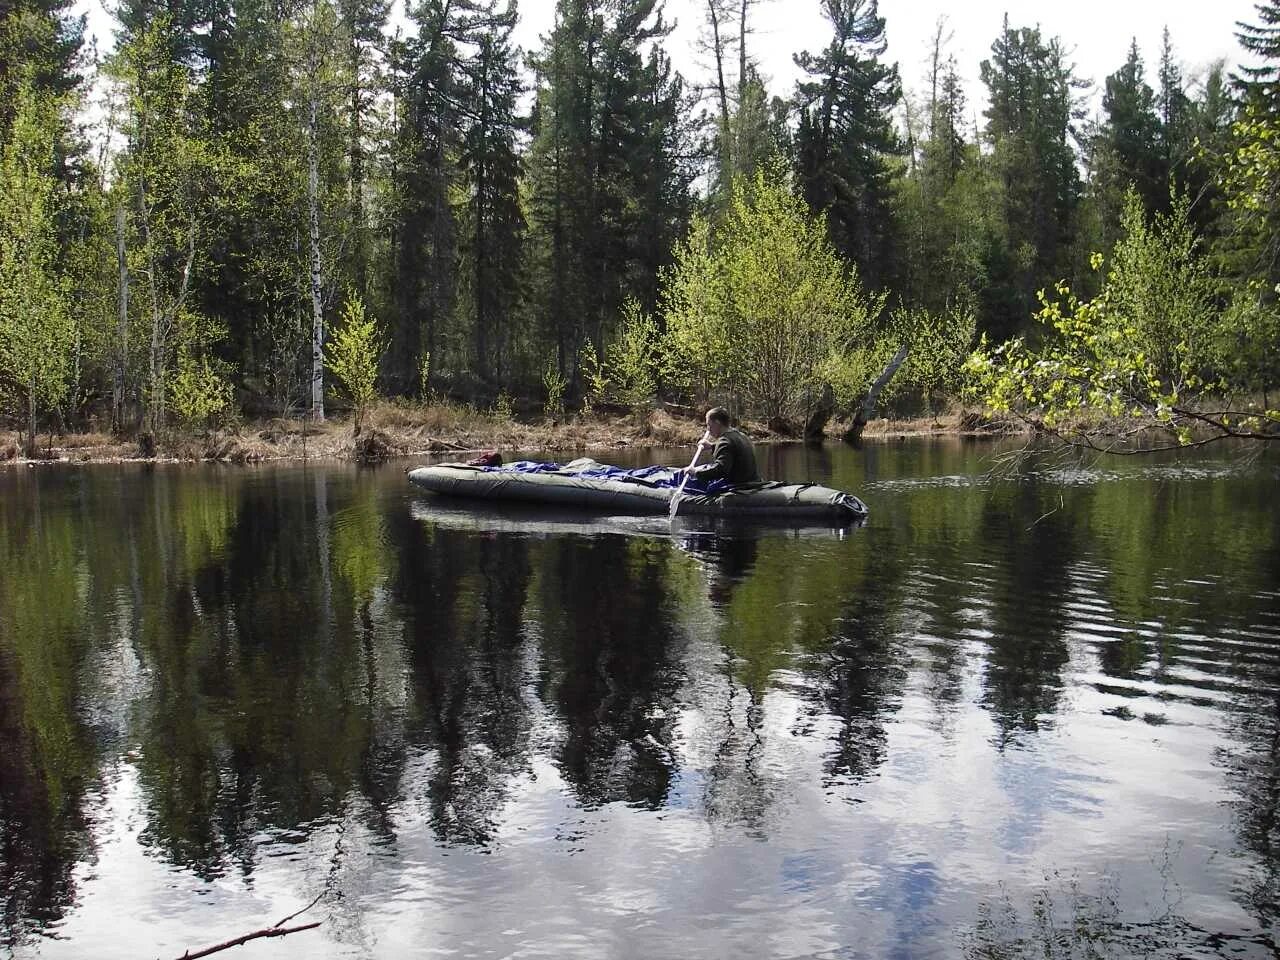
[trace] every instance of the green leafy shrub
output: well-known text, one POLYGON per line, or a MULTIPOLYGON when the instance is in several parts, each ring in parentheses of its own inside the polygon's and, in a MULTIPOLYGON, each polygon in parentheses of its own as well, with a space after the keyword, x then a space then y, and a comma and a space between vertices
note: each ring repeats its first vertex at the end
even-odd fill
POLYGON ((584 412, 589 414, 593 407, 606 399, 610 384, 605 368, 592 341, 587 339, 580 352, 579 363, 584 382, 584 412))
POLYGON ((653 399, 656 393, 659 363, 660 335, 656 319, 643 311, 637 301, 628 298, 623 307, 621 327, 618 338, 610 348, 605 365, 607 383, 619 401, 633 407, 639 407, 653 399))
POLYGON ((564 411, 564 396, 568 385, 568 381, 553 363, 549 363, 544 370, 542 380, 546 398, 543 412, 549 417, 561 416, 564 411))
POLYGON ((667 332, 662 344, 664 375, 704 396, 716 390, 742 398, 748 408, 771 420, 803 421, 829 385, 851 393, 874 364, 861 355, 876 346, 874 323, 883 309, 884 297, 865 293, 854 270, 836 253, 828 238, 824 221, 811 215, 805 201, 794 194, 785 167, 777 162, 761 167, 752 178, 736 180, 723 225, 714 233, 706 219, 696 217, 684 242, 678 245, 673 266, 665 275, 661 301, 667 332))
POLYGON ((354 408, 354 433, 358 435, 361 430, 365 413, 377 397, 376 381, 380 359, 385 347, 385 338, 376 320, 366 314, 362 301, 353 294, 349 294, 342 311, 341 323, 326 346, 325 358, 327 368, 341 383, 354 408))
POLYGON ((177 366, 169 384, 170 401, 173 411, 188 428, 201 427, 209 428, 224 418, 233 409, 234 391, 227 374, 228 368, 224 363, 204 355, 197 356, 184 346, 179 352, 177 366))

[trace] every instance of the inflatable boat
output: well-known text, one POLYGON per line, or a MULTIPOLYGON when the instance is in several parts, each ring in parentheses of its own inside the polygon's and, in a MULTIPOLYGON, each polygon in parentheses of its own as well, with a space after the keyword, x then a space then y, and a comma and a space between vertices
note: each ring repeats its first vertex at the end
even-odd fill
POLYGON ((865 521, 868 512, 864 503, 852 494, 813 484, 766 482, 731 487, 718 480, 704 487, 691 477, 680 491, 681 472, 671 467, 654 466, 629 471, 584 458, 565 465, 524 461, 494 467, 455 463, 422 467, 409 471, 409 481, 437 494, 486 500, 596 508, 618 514, 669 514, 674 496, 679 496, 676 512, 681 515, 850 523, 865 521))

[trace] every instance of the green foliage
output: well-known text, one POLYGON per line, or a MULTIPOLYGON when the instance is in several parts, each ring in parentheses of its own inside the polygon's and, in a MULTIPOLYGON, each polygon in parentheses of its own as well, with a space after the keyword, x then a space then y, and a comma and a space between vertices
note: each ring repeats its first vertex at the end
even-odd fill
POLYGON ((1280 290, 1269 289, 1260 281, 1255 279, 1236 291, 1221 321, 1221 371, 1225 380, 1234 390, 1248 394, 1264 393, 1280 384, 1280 300, 1276 295, 1280 290))
POLYGON ((204 355, 194 356, 189 348, 183 347, 179 349, 177 368, 169 384, 171 407, 187 427, 210 426, 230 412, 234 401, 234 390, 228 378, 226 365, 204 355))
POLYGON ((1051 279, 1065 276, 1080 186, 1071 136, 1075 91, 1080 88, 1061 40, 1044 38, 1038 28, 1012 28, 1006 16, 1001 34, 992 45, 992 56, 980 64, 981 79, 988 89, 985 136, 992 146, 989 161, 997 186, 996 207, 999 240, 986 251, 985 261, 990 281, 983 297, 986 302, 984 330, 999 339, 1022 330, 1035 306, 1037 292, 1051 279))
POLYGON ((0 145, 0 401, 27 426, 27 449, 34 450, 37 415, 59 404, 68 393, 75 329, 67 305, 67 285, 57 268, 55 145, 61 126, 58 102, 36 92, 28 81, 19 87, 13 123, 7 141, 0 145))
POLYGON ((349 293, 342 311, 341 325, 333 333, 326 346, 325 366, 341 383, 354 408, 354 432, 359 435, 367 409, 377 397, 376 386, 379 363, 386 344, 382 331, 376 319, 366 314, 362 301, 353 293, 349 293))
POLYGON ((169 397, 168 380, 185 328, 180 319, 188 310, 194 280, 209 253, 206 234, 225 212, 230 198, 239 196, 247 171, 211 126, 200 106, 199 78, 189 66, 173 56, 182 31, 165 15, 147 20, 117 51, 111 67, 124 92, 129 148, 119 160, 120 189, 126 197, 132 231, 129 241, 129 268, 140 283, 139 300, 146 304, 147 363, 144 393, 146 426, 154 432, 163 422, 169 397))
POLYGON ((590 339, 584 343, 579 359, 579 364, 584 383, 584 412, 590 413, 593 407, 604 400, 609 388, 609 380, 594 344, 590 339))
MULTIPOLYGON (((902 102, 897 70, 884 59, 884 19, 869 0, 821 0, 831 39, 797 58, 805 76, 785 101, 751 63, 747 8, 716 0, 717 114, 701 123, 662 48, 671 29, 654 0, 557 0, 555 24, 532 57, 534 102, 525 137, 516 128, 524 80, 512 39, 515 9, 481 0, 411 5, 412 38, 380 44, 387 4, 320 0, 281 12, 243 3, 211 34, 202 14, 124 0, 108 75, 115 145, 92 144, 115 165, 99 171, 64 122, 41 134, 54 157, 45 254, 7 258, 2 292, 11 328, 23 297, 49 338, 9 335, 5 367, 40 365, 39 376, 2 374, 7 410, 31 423, 56 411, 74 419, 119 383, 122 417, 139 401, 153 431, 174 406, 177 418, 203 418, 198 385, 224 377, 251 396, 291 408, 323 381, 321 342, 349 284, 388 333, 380 387, 403 395, 484 383, 536 395, 547 357, 585 402, 643 403, 658 387, 739 402, 766 416, 796 421, 828 388, 854 402, 901 342, 912 346, 889 397, 933 407, 956 385, 948 350, 965 340, 963 303, 995 342, 1022 331, 1040 306, 1035 293, 1061 277, 1087 302, 1109 283, 1108 311, 1127 315, 1163 383, 1184 366, 1202 380, 1266 394, 1280 377, 1276 343, 1280 247, 1280 137, 1273 98, 1255 81, 1246 109, 1232 102, 1225 68, 1214 68, 1192 99, 1166 32, 1157 75, 1145 72, 1136 47, 1107 81, 1100 124, 1081 128, 1079 87, 1060 41, 1004 23, 980 72, 988 97, 979 145, 956 63, 937 34, 927 94, 902 102), (1149 212, 1166 210, 1170 177, 1198 200, 1176 245, 1198 235, 1212 255, 1217 303, 1233 320, 1205 325, 1198 304, 1177 315, 1164 310, 1184 277, 1151 269, 1150 246, 1124 194, 1134 180, 1149 212), (186 314, 206 316, 226 329, 217 369, 205 347, 184 341, 186 314), (699 136, 716 152, 703 217, 690 225, 699 136), (126 213, 128 310, 118 319, 115 213, 126 213), (1111 249, 1125 236, 1109 274, 1085 270, 1088 251, 1111 249), (770 197, 791 170, 792 208, 770 197), (904 308, 881 318, 880 295, 904 308), (901 141, 891 115, 906 106, 901 141)), ((36 0, 0 18, 0 146, 15 142, 22 98, 75 91, 79 27, 62 0, 36 0)), ((34 181, 5 176, 6 214, 34 181)), ((1240 36, 1270 51, 1271 21, 1240 36)))
POLYGON ((692 178, 690 132, 681 120, 686 91, 661 46, 670 29, 654 0, 621 0, 603 6, 578 0, 558 0, 555 26, 532 61, 538 80, 527 167, 530 262, 529 304, 545 342, 573 382, 577 372, 570 369, 587 338, 601 351, 629 296, 648 306, 654 302, 657 275, 683 229, 689 201, 688 185, 692 178))
POLYGON ((964 384, 964 364, 974 345, 976 333, 976 316, 971 308, 955 305, 937 314, 921 309, 901 309, 894 311, 889 320, 887 342, 909 345, 909 354, 902 368, 888 386, 884 395, 886 403, 895 395, 912 394, 920 399, 927 411, 936 412, 941 402, 960 393, 964 384))
POLYGON ((856 275, 831 247, 822 218, 813 218, 804 201, 791 192, 788 178, 776 164, 758 171, 751 180, 739 180, 714 247, 709 224, 697 217, 686 240, 677 247, 675 265, 666 276, 661 305, 665 315, 664 364, 668 377, 703 393, 722 392, 739 396, 754 413, 793 422, 804 418, 830 382, 834 359, 849 365, 872 346, 874 321, 882 309, 884 297, 865 293, 856 275))
POLYGON ((513 401, 509 393, 504 389, 499 392, 491 409, 492 416, 500 422, 507 423, 513 419, 514 415, 513 401))
POLYGON ((618 337, 609 350, 601 380, 608 384, 619 402, 638 408, 655 397, 659 364, 660 333, 656 319, 645 312, 633 298, 623 304, 622 324, 618 337))
POLYGON ((430 397, 431 393, 430 388, 431 358, 431 354, 429 350, 424 350, 419 359, 417 373, 419 396, 425 401, 430 397))
POLYGON ((211 349, 224 339, 225 332, 218 324, 196 313, 184 310, 178 316, 177 360, 175 369, 167 380, 168 399, 173 411, 187 428, 210 427, 230 414, 234 401, 234 390, 229 378, 230 370, 227 364, 213 356, 211 349))
POLYGON ((542 377, 542 383, 545 395, 544 414, 549 417, 561 416, 564 412, 564 400, 565 392, 568 386, 568 380, 553 363, 549 363, 544 369, 542 377))
POLYGON ((1137 340, 1156 377, 1175 391, 1180 389, 1182 376, 1207 372, 1216 365, 1221 327, 1215 296, 1215 284, 1190 223, 1190 199, 1183 194, 1172 197, 1170 210, 1148 220, 1138 193, 1129 190, 1121 217, 1122 235, 1114 248, 1112 262, 1107 273, 1105 292, 1110 315, 1137 340))
POLYGON ((824 368, 824 374, 832 386, 837 404, 846 409, 855 407, 873 382, 901 347, 906 346, 909 352, 906 361, 881 394, 880 402, 887 406, 912 401, 932 413, 949 397, 957 396, 964 383, 965 362, 974 344, 977 318, 970 308, 954 306, 939 313, 933 313, 921 307, 895 309, 878 329, 865 349, 832 354, 824 368))
POLYGON ((1266 114, 1256 106, 1249 106, 1231 127, 1220 156, 1208 154, 1216 145, 1205 145, 1201 161, 1211 163, 1217 174, 1215 185, 1224 199, 1224 234, 1216 249, 1225 274, 1240 286, 1263 284, 1262 295, 1274 299, 1276 285, 1280 283, 1280 116, 1266 114))
POLYGON ((885 21, 876 3, 863 0, 822 0, 821 10, 833 29, 830 43, 816 56, 806 51, 795 58, 807 77, 798 86, 799 119, 795 137, 796 167, 799 189, 814 211, 823 214, 835 248, 854 263, 858 272, 873 286, 882 286, 892 273, 893 223, 889 213, 893 167, 889 159, 904 152, 893 127, 892 112, 902 96, 897 65, 881 61, 885 48, 885 21))
MULTIPOLYGON (((984 342, 966 364, 978 396, 994 408, 1027 417, 1073 441, 1096 447, 1101 439, 1098 418, 1125 418, 1139 428, 1156 427, 1167 432, 1178 446, 1194 442, 1197 427, 1209 430, 1209 440, 1225 436, 1262 436, 1280 424, 1280 416, 1266 412, 1204 407, 1226 385, 1212 373, 1226 334, 1212 296, 1212 280, 1187 223, 1188 205, 1185 198, 1175 198, 1170 212, 1147 223, 1135 194, 1130 195, 1123 221, 1127 233, 1119 241, 1101 294, 1089 301, 1078 299, 1065 284, 1058 284, 1056 300, 1042 293, 1038 320, 1054 332, 1041 347, 1031 347, 1022 337, 993 348, 984 342)), ((1104 260, 1095 254, 1093 265, 1099 270, 1104 260)))

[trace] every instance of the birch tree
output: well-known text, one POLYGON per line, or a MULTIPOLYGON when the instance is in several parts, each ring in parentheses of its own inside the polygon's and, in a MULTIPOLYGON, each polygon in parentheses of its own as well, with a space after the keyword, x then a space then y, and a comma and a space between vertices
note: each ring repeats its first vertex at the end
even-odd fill
POLYGON ((191 69, 171 55, 170 21, 158 16, 126 41, 114 67, 125 90, 129 144, 120 169, 131 210, 130 274, 136 278, 146 325, 146 367, 143 393, 144 429, 154 434, 164 423, 170 375, 183 331, 207 329, 190 318, 192 281, 201 249, 204 224, 219 199, 219 192, 234 190, 234 173, 204 125, 195 98, 195 84, 191 69))
POLYGON ((28 80, 18 86, 9 137, 0 154, 0 397, 25 424, 28 456, 35 453, 38 414, 58 404, 67 393, 73 328, 66 304, 65 283, 56 270, 55 188, 54 153, 61 123, 56 99, 36 93, 28 80))

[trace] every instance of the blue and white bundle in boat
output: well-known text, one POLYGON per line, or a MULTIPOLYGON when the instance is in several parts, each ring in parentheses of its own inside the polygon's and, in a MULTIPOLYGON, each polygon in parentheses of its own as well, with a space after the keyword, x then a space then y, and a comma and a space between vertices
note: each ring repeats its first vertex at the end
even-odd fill
MULTIPOLYGON (((443 464, 413 469, 409 474, 410 481, 437 494, 491 500, 598 508, 621 514, 667 514, 683 475, 679 469, 664 466, 624 469, 583 458, 564 465, 523 460, 497 467, 460 464, 443 464)), ((718 480, 704 486, 691 476, 680 494, 679 511, 681 515, 726 516, 749 518, 835 521, 847 524, 864 520, 868 512, 864 502, 851 494, 814 484, 771 482, 732 486, 718 480)))

